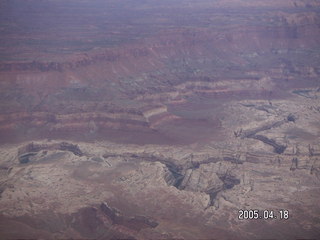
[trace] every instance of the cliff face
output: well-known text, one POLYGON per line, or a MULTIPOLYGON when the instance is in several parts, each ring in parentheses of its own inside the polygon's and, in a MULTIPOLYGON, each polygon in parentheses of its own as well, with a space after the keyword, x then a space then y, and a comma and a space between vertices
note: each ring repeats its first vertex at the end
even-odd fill
MULTIPOLYGON (((199 4, 179 5, 172 3, 172 10, 160 4, 156 13, 153 4, 139 8, 123 8, 128 19, 133 13, 132 31, 124 26, 125 21, 112 13, 102 13, 101 9, 87 6, 85 1, 78 6, 80 12, 74 14, 74 20, 69 18, 73 4, 64 6, 60 2, 35 5, 31 2, 17 7, 12 3, 4 3, 1 9, 12 8, 12 12, 4 12, 2 41, 7 47, 3 49, 3 57, 0 62, 1 102, 0 106, 2 142, 26 136, 31 137, 69 136, 72 132, 84 138, 104 137, 118 131, 142 132, 159 142, 174 137, 169 134, 183 121, 199 125, 213 124, 218 132, 221 125, 216 118, 206 119, 207 123, 193 119, 177 113, 174 109, 189 107, 192 112, 191 99, 214 99, 218 102, 240 98, 263 99, 283 97, 286 93, 279 91, 290 88, 314 86, 319 72, 317 56, 320 41, 318 3, 311 1, 282 1, 271 6, 261 1, 247 1, 245 5, 239 1, 218 2, 214 4, 204 1, 199 4), (59 19, 54 20, 50 13, 45 19, 40 8, 50 6, 59 19), (117 44, 101 43, 102 39, 113 39, 118 38, 117 44), (94 19, 107 23, 110 29, 105 31, 94 19), (20 29, 19 36, 7 28, 11 24, 20 29), (77 21, 79 16, 85 16, 81 24, 77 21), (26 5, 30 8, 29 12, 22 9, 26 5), (56 31, 56 37, 52 36, 52 28, 56 31), (144 37, 132 39, 136 34, 144 37), (38 21, 43 18, 47 25, 38 21), (70 45, 70 40, 79 39, 70 45), (55 45, 50 40, 60 42, 55 45), (14 54, 18 48, 20 55, 14 54), (300 78, 306 78, 302 84, 300 78), (82 25, 86 19, 88 24, 82 25), (82 50, 74 49, 81 46, 82 50), (17 41, 17 45, 10 45, 17 41), (19 17, 13 18, 19 13, 19 17), (113 27, 109 23, 114 22, 113 27)), ((117 2, 108 2, 117 10, 122 9, 117 2)))
MULTIPOLYGON (((264 98, 272 91, 276 93, 275 84, 281 84, 281 80, 277 82, 271 78, 287 78, 299 76, 301 71, 310 71, 317 76, 317 67, 314 63, 307 66, 301 66, 299 62, 287 62, 281 58, 285 55, 298 55, 296 52, 314 48, 318 39, 310 37, 303 33, 294 37, 291 32, 293 28, 290 26, 277 29, 270 27, 262 29, 237 29, 228 33, 206 33, 206 31, 183 31, 179 33, 169 33, 156 39, 148 39, 144 45, 140 44, 122 46, 117 49, 105 50, 101 53, 88 55, 82 58, 67 62, 2 63, 1 71, 2 99, 2 120, 1 129, 15 134, 17 126, 32 128, 44 127, 50 131, 61 130, 79 131, 85 133, 93 133, 104 128, 119 129, 144 129, 148 132, 153 121, 158 122, 156 115, 160 115, 163 111, 152 110, 152 106, 160 104, 160 108, 166 109, 171 104, 185 103, 189 97, 201 95, 227 99, 231 96, 260 96, 264 98), (147 114, 142 114, 144 108, 151 108, 147 114), (252 73, 252 65, 258 65, 252 73), (271 59, 264 63, 266 57, 271 59), (267 74, 273 70, 275 74, 267 74), (280 61, 282 65, 277 66, 280 61)), ((178 117, 171 117, 172 113, 168 113, 166 118, 173 119, 178 117)), ((296 83, 293 78, 290 83, 294 87, 296 83)))
POLYGON ((9 239, 43 238, 48 239, 245 239, 317 239, 319 234, 320 125, 319 121, 320 27, 320 4, 318 0, 139 0, 71 0, 65 1, 12 0, 0 2, 0 235, 9 239), (239 209, 273 210, 278 219, 239 220, 239 209), (280 219, 279 210, 289 210, 290 219, 280 219))
POLYGON ((184 30, 164 31, 154 38, 144 40, 143 43, 133 44, 129 44, 113 49, 102 50, 97 53, 94 51, 84 54, 79 54, 72 57, 67 56, 67 61, 42 61, 0 62, 0 72, 7 72, 27 71, 35 72, 48 72, 53 71, 62 72, 100 63, 105 63, 107 66, 113 63, 130 62, 137 60, 153 58, 170 54, 175 55, 180 54, 175 51, 198 51, 221 47, 226 49, 229 54, 234 54, 242 52, 263 50, 267 51, 274 50, 281 48, 300 48, 304 49, 308 48, 317 47, 319 43, 319 29, 318 24, 320 20, 318 15, 307 15, 303 14, 295 16, 279 13, 280 22, 278 26, 233 26, 218 31, 214 29, 208 33, 208 29, 190 30, 184 30))
MULTIPOLYGON (((290 140, 287 151, 283 154, 275 154, 247 139, 241 141, 247 146, 247 153, 238 148, 234 139, 229 146, 227 141, 223 142, 222 147, 209 145, 198 148, 191 146, 173 146, 117 144, 109 142, 89 143, 50 141, 41 141, 1 146, 0 173, 0 223, 0 232, 4 238, 50 238, 143 239, 174 239, 178 237, 184 239, 211 239, 213 235, 223 239, 276 238, 282 236, 293 238, 307 237, 311 239, 317 238, 319 231, 317 224, 319 217, 319 191, 320 163, 317 159, 320 155, 320 145, 309 145, 309 152, 305 142, 299 145, 299 154, 294 153, 291 148, 295 140, 290 140), (238 219, 240 209, 259 209, 261 217, 265 209, 272 210, 277 219, 238 219), (289 211, 288 219, 282 219, 279 210, 289 211), (292 165, 294 157, 299 159, 292 165), (268 232, 260 230, 267 228, 268 232)), ((249 113, 239 114, 240 119, 249 113)), ((283 127, 286 123, 275 128, 283 127)))

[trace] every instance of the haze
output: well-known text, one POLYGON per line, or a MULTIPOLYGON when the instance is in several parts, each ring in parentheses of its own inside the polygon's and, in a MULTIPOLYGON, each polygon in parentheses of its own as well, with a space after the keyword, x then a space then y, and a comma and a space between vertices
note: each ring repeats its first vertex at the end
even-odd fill
POLYGON ((227 239, 316 239, 320 234, 319 222, 320 136, 320 67, 320 3, 314 0, 248 0, 184 1, 180 0, 100 1, 75 0, 63 1, 11 0, 0 2, 0 236, 7 239, 227 239))

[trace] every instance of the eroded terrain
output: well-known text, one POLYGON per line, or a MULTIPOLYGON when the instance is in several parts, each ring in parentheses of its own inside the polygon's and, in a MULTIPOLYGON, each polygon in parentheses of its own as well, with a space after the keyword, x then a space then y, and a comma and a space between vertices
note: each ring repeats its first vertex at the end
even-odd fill
POLYGON ((228 1, 147 1, 137 4, 127 1, 41 1, 20 1, 12 0, 0 4, 0 73, 0 234, 6 238, 184 239, 314 239, 320 236, 319 182, 320 178, 320 105, 319 65, 320 27, 319 2, 310 0, 298 1, 285 0, 275 1, 232 0, 228 1), (285 209, 290 212, 289 220, 238 220, 238 209, 280 210, 285 209))

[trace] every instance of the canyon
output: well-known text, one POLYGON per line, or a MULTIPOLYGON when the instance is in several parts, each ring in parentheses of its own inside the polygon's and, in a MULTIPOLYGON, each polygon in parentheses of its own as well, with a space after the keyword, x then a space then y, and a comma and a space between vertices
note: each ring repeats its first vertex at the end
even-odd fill
POLYGON ((314 239, 320 236, 320 209, 318 205, 320 172, 320 3, 315 0, 227 0, 207 1, 175 0, 117 1, 113 0, 27 1, 12 0, 0 2, 0 235, 12 239, 30 238, 67 239, 314 239), (289 219, 268 219, 242 220, 238 219, 240 209, 278 210, 285 209, 290 213, 289 219))

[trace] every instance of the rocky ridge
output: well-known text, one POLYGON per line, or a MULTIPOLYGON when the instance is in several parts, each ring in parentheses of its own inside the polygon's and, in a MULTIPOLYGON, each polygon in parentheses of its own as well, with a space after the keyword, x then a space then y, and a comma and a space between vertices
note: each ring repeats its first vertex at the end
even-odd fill
POLYGON ((320 180, 319 69, 319 2, 315 0, 266 0, 191 1, 151 0, 135 6, 131 1, 64 1, 13 1, 0 2, 0 233, 3 238, 86 239, 255 239, 261 238, 276 239, 317 238, 320 234, 318 201, 320 180), (286 209, 290 214, 289 220, 238 220, 239 209, 279 210, 286 209))

